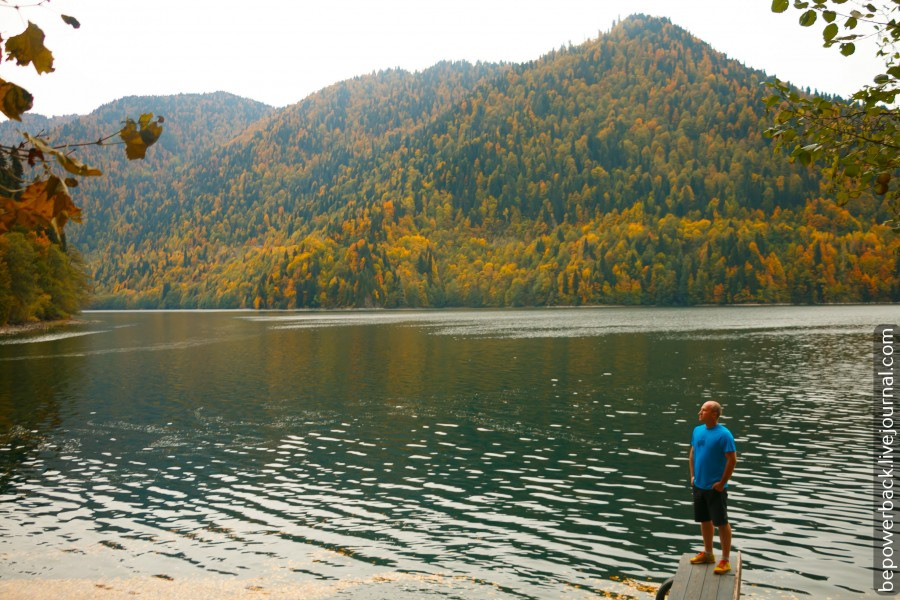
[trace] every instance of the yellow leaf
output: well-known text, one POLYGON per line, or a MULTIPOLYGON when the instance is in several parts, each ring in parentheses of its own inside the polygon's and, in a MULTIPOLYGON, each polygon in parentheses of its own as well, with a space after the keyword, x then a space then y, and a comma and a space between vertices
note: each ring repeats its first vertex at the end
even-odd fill
POLYGON ((147 148, 155 143, 162 133, 162 126, 158 123, 162 122, 162 117, 159 117, 156 122, 151 122, 153 115, 152 113, 144 113, 140 118, 138 123, 131 119, 127 119, 124 127, 120 130, 119 135, 126 145, 126 157, 132 160, 144 158, 147 148))
POLYGON ((84 176, 102 176, 102 171, 96 168, 90 167, 72 157, 61 153, 56 153, 57 160, 63 167, 67 171, 75 175, 84 176))
POLYGON ((0 197, 0 233, 6 233, 12 228, 15 223, 17 214, 16 203, 12 198, 6 197, 0 197))
POLYGON ((50 154, 58 152, 48 144, 42 139, 38 137, 33 136, 26 132, 23 135, 30 144, 42 152, 50 154))
POLYGON ((54 155, 62 167, 71 174, 82 176, 101 176, 103 172, 98 169, 90 167, 71 157, 60 150, 52 147, 41 139, 24 132, 25 139, 43 153, 54 155))
POLYGON ((140 134, 142 140, 148 147, 156 142, 162 133, 162 127, 156 123, 149 123, 149 124, 141 128, 140 134))
POLYGON ((69 219, 80 223, 81 215, 81 209, 75 205, 64 182, 56 176, 52 176, 45 180, 39 180, 29 185, 24 191, 16 207, 17 213, 16 224, 32 228, 37 225, 54 228, 59 234, 69 219))
POLYGON ((31 213, 48 225, 53 217, 54 207, 54 202, 47 192, 47 180, 33 182, 22 193, 18 207, 20 211, 26 211, 31 213))
POLYGON ((31 109, 33 102, 33 97, 28 91, 15 84, 0 79, 0 111, 9 118, 21 121, 21 114, 31 109))
POLYGON ((39 74, 53 72, 53 55, 44 45, 44 32, 37 26, 29 21, 26 30, 20 34, 9 38, 6 42, 7 58, 16 60, 17 64, 21 66, 31 63, 39 74))
POLYGON ((122 129, 119 134, 121 138, 126 144, 126 157, 131 160, 139 159, 143 159, 145 155, 147 147, 141 138, 140 134, 134 121, 129 119, 126 124, 122 129))

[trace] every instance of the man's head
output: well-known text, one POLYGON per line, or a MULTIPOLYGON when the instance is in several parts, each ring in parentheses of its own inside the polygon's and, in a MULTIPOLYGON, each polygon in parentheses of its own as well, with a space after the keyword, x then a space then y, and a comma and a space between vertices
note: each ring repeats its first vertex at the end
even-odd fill
POLYGON ((698 416, 700 421, 707 425, 707 427, 714 427, 722 414, 722 407, 717 401, 707 401, 702 405, 698 416))

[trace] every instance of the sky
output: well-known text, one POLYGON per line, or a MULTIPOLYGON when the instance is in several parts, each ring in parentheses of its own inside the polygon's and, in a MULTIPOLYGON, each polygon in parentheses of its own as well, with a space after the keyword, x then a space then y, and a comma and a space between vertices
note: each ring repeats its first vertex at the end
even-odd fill
POLYGON ((38 76, 32 67, 19 67, 10 61, 0 62, 0 78, 22 85, 35 96, 33 112, 46 115, 83 114, 123 96, 226 91, 277 107, 293 104, 335 82, 389 68, 420 71, 442 60, 526 62, 569 43, 577 45, 607 32, 615 21, 636 13, 666 17, 732 58, 803 87, 848 96, 878 74, 882 65, 871 48, 846 59, 834 48, 822 49, 821 25, 806 29, 798 26, 799 11, 771 14, 769 0, 460 0, 449 1, 399 0, 47 0, 34 7, 40 0, 0 0, 0 34, 5 39, 22 32, 30 19, 46 32, 45 44, 54 54, 55 72, 38 76), (82 26, 76 30, 62 23, 61 14, 76 16, 82 26))

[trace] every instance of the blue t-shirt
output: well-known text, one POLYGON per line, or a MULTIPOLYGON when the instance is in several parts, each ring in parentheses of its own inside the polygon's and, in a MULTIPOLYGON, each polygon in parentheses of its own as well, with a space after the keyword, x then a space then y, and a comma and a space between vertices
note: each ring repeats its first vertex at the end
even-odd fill
POLYGON ((736 452, 734 438, 731 432, 720 423, 709 429, 704 423, 694 428, 691 443, 693 450, 694 474, 694 484, 699 488, 709 490, 722 478, 727 462, 725 453, 736 452))

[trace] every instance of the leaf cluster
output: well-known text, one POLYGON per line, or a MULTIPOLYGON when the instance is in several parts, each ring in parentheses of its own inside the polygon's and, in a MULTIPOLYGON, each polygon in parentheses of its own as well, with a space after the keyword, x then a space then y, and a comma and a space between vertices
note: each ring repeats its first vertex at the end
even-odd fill
MULTIPOLYGON (((0 146, 0 178, 2 185, 0 192, 0 235, 16 229, 45 231, 52 239, 65 244, 64 226, 70 220, 80 222, 81 210, 75 205, 69 190, 79 185, 76 177, 96 177, 103 174, 100 169, 86 165, 73 155, 74 148, 89 145, 103 146, 118 143, 125 145, 126 156, 130 159, 144 158, 147 148, 157 141, 162 132, 163 117, 153 118, 153 113, 146 113, 136 122, 129 117, 118 131, 91 142, 77 142, 69 144, 53 144, 45 134, 23 132, 21 142, 0 146), (52 167, 51 160, 64 170, 64 174, 57 174, 52 167), (32 177, 25 177, 25 164, 33 171, 32 177), (116 137, 120 142, 111 142, 116 137)), ((53 72, 53 54, 44 44, 45 36, 43 30, 33 22, 29 21, 22 33, 0 41, 0 55, 21 67, 33 66, 38 75, 53 72)), ((0 112, 10 119, 21 122, 23 114, 32 108, 33 96, 25 89, 12 82, 0 79, 0 112)), ((73 16, 61 15, 63 22, 76 29, 81 25, 73 16)))
MULTIPOLYGON (((824 47, 837 46, 844 57, 854 54, 859 40, 874 39, 878 49, 876 54, 884 60, 885 70, 874 78, 874 82, 855 92, 849 100, 803 96, 781 81, 767 83, 773 92, 765 101, 776 122, 765 133, 776 141, 776 149, 788 152, 791 159, 806 165, 820 164, 839 202, 844 203, 868 190, 886 198, 893 207, 895 229, 900 230, 900 183, 897 178, 900 165, 900 116, 896 102, 900 81, 900 0, 886 0, 879 5, 871 3, 852 3, 847 0, 794 0, 793 7, 801 12, 799 24, 809 28, 821 20, 824 47)), ((772 10, 777 13, 786 12, 790 6, 789 0, 772 0, 772 10)))

